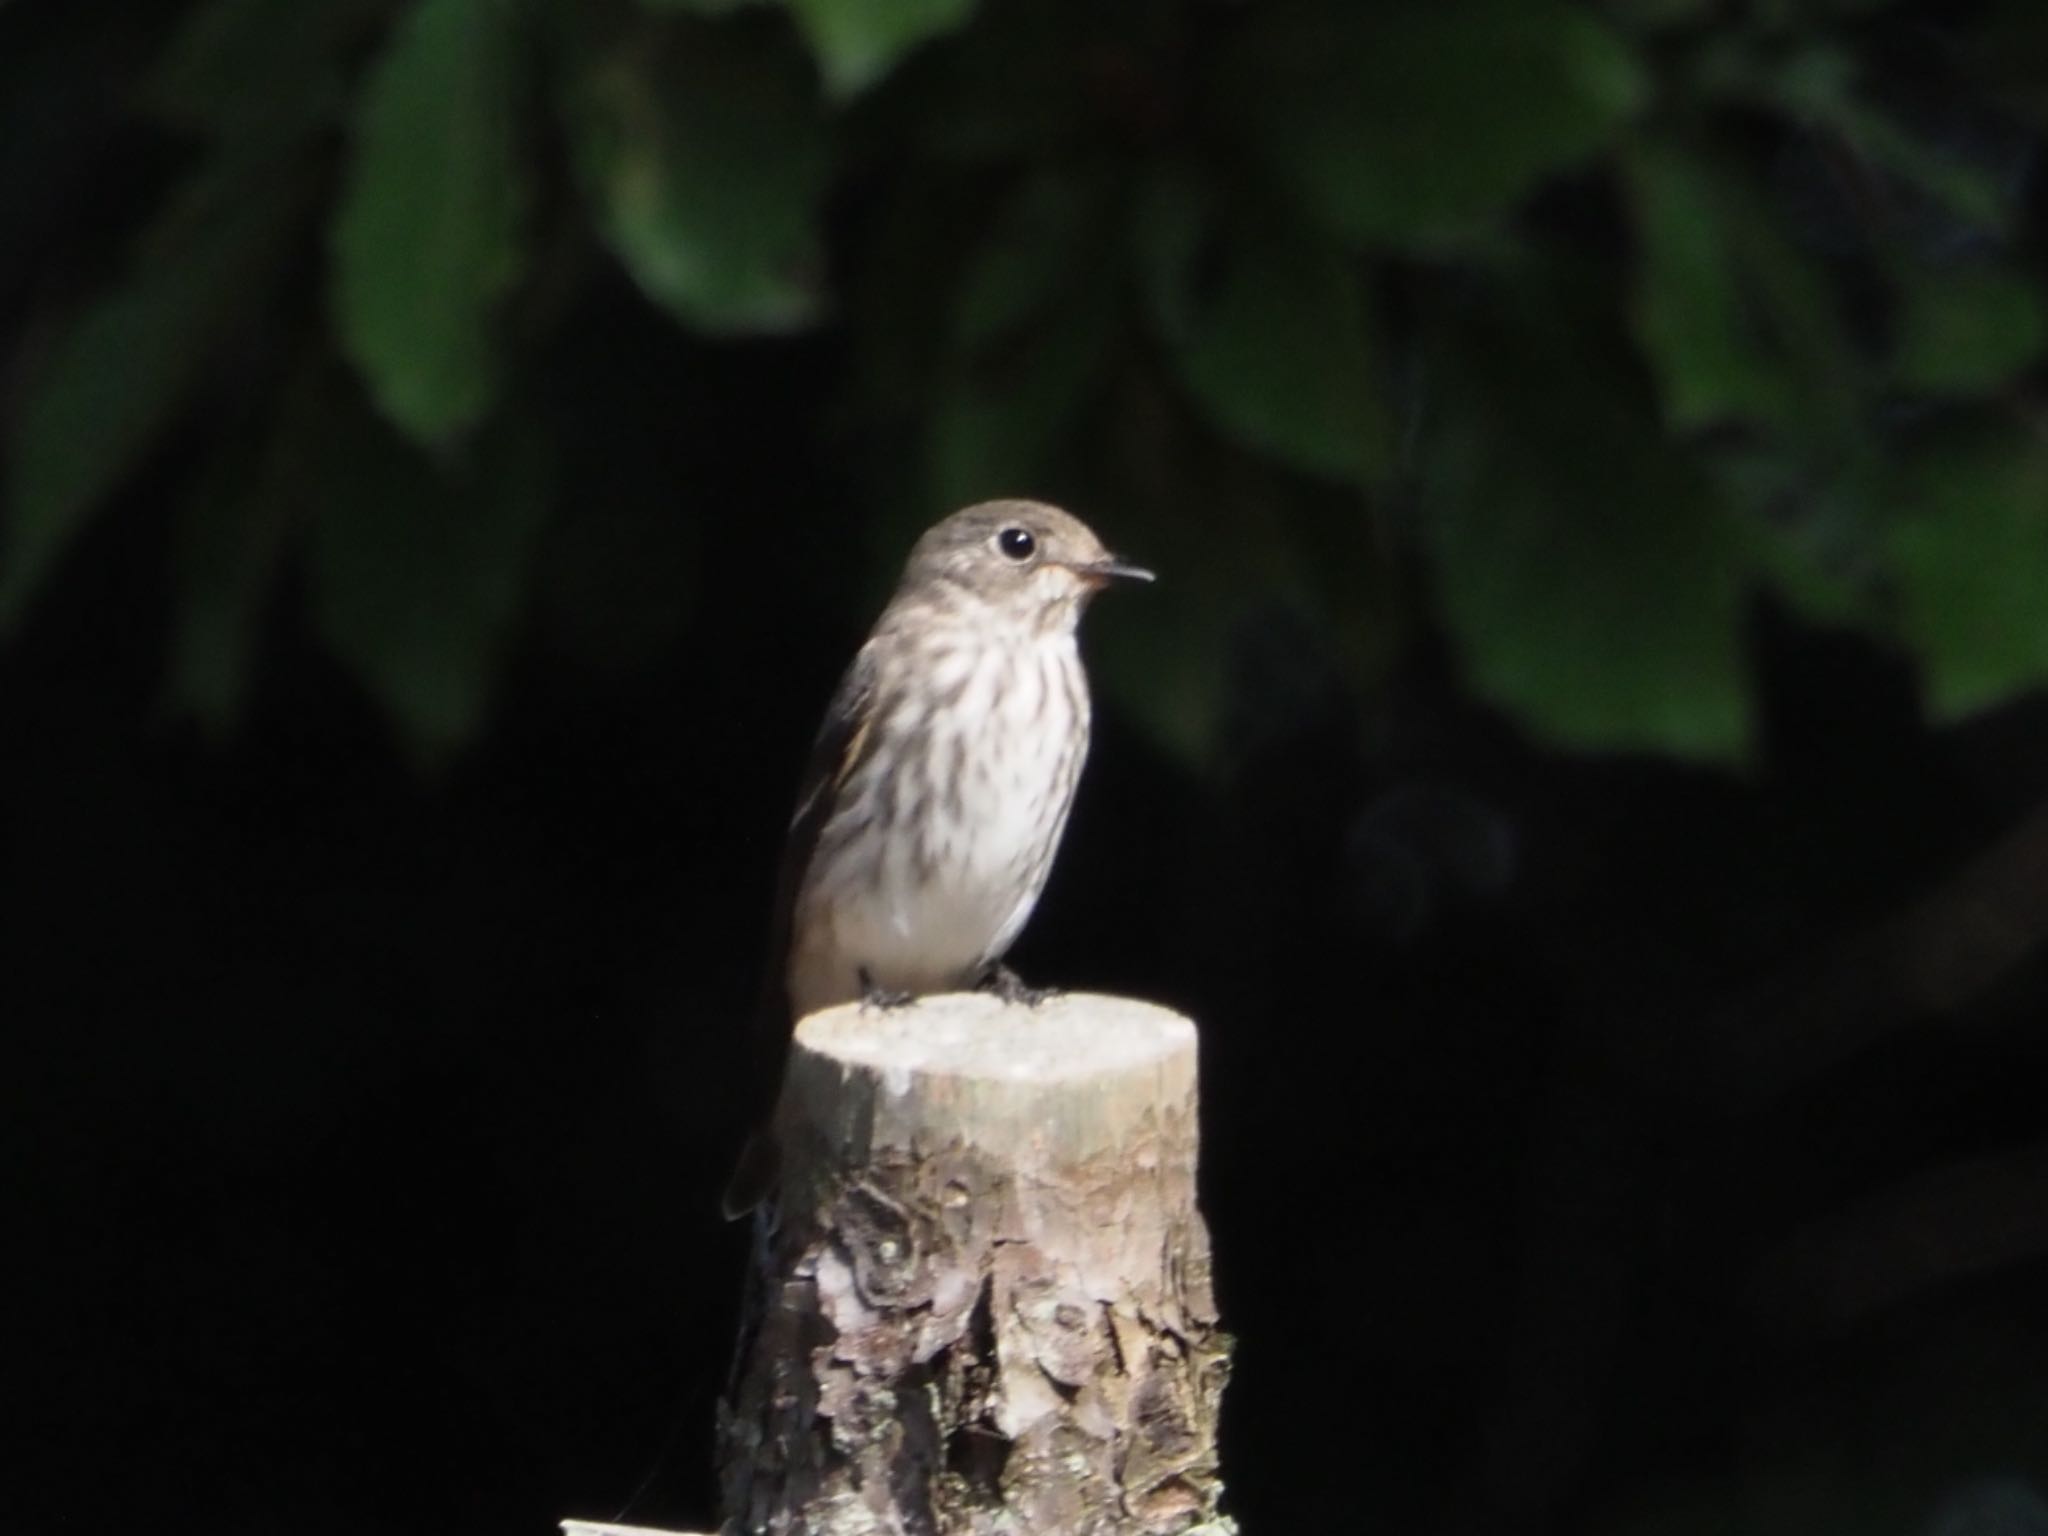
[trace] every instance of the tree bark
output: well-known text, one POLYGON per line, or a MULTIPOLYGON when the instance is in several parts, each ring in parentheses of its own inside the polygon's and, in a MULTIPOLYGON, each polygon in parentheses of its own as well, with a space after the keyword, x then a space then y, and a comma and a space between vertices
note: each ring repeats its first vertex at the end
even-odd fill
POLYGON ((1196 1045, 1190 1021, 1152 1005, 1097 996, 1060 995, 1033 1006, 962 993, 883 1011, 854 1005, 820 1012, 798 1026, 778 1116, 783 1174, 773 1218, 757 1216, 754 1295, 718 1431, 727 1530, 831 1536, 1153 1536, 1232 1528, 1220 1515, 1215 1431, 1230 1342, 1217 1328, 1206 1231, 1196 1208, 1196 1045))

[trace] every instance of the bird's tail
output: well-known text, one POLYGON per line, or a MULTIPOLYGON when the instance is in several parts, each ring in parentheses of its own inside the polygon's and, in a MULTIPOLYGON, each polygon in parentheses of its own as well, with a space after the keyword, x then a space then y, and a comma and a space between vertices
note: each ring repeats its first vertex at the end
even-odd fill
POLYGON ((780 1149, 770 1120, 762 1120, 747 1136, 721 1196, 721 1210, 728 1221, 740 1219, 763 1203, 772 1191, 780 1175, 780 1149))

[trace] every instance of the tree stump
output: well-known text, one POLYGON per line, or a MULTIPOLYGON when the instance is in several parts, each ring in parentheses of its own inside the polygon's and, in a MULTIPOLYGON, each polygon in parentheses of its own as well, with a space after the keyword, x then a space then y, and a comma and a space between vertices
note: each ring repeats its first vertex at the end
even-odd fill
POLYGON ((783 1170, 774 1229, 758 1214, 753 1294, 733 1383, 719 1413, 720 1474, 728 1530, 832 1536, 1154 1536, 1234 1528, 1220 1515, 1215 1432, 1230 1343, 1216 1325, 1207 1234, 1196 1207, 1196 1036, 1189 1020, 1150 1004, 1071 994, 1028 1005, 962 993, 883 1010, 854 1005, 819 1012, 798 1026, 778 1114, 783 1170))

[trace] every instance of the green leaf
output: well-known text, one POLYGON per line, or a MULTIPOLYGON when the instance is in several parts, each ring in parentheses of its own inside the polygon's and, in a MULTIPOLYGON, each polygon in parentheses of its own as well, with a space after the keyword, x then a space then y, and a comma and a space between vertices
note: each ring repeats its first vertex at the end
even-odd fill
POLYGON ((1049 173, 1030 178, 995 214, 961 280, 952 308, 952 336, 956 346, 967 354, 1012 339, 1056 308, 1084 265, 1102 245, 1109 202, 1108 190, 1101 182, 1049 173))
POLYGON ((1991 99, 1997 106, 2039 128, 2048 125, 2048 14, 2033 0, 1999 0, 1956 40, 1956 49, 1966 77, 1980 94, 1991 99))
POLYGON ((1828 116, 1858 152, 1945 207, 1950 214, 1977 230, 2002 237, 2015 219, 2014 199, 1996 175, 1911 134, 1887 118, 1856 103, 1843 100, 1828 116))
POLYGON ((1069 152, 1099 126, 1100 84, 1074 65, 1077 51, 1098 45, 1076 35, 1073 17, 1054 6, 1011 4, 978 13, 972 26, 949 40, 934 68, 906 68, 892 85, 899 122, 914 122, 919 156, 974 165, 982 174, 991 163, 1072 164, 1069 152))
POLYGON ((676 12, 716 18, 747 9, 783 4, 785 0, 640 0, 646 10, 658 12, 676 12))
POLYGON ((312 612, 322 640, 384 707, 423 763, 437 763, 468 739, 481 723, 501 657, 526 588, 531 559, 551 498, 552 464, 545 438, 528 423, 503 423, 477 438, 462 463, 437 466, 345 398, 333 398, 299 424, 304 444, 292 452, 312 512, 312 612))
POLYGON ((1641 263, 1629 309, 1638 340, 1658 375, 1667 418, 1673 427, 1688 431, 1731 418, 1841 432, 1849 427, 1854 411, 1854 369, 1848 343, 1835 313, 1836 296, 1808 261, 1785 238, 1751 189, 1698 153, 1652 140, 1632 147, 1623 165, 1639 236, 1641 263))
POLYGON ((263 289, 302 207, 302 166, 235 161, 218 163, 184 189, 141 241, 127 278, 58 333, 42 366, 35 371, 8 430, 4 543, 0 550, 0 631, 13 626, 65 547, 168 425, 211 361, 213 351, 236 321, 261 305, 263 289))
POLYGON ((1715 9, 1716 0, 1606 0, 1603 9, 1619 25, 1632 30, 1651 33, 1695 26, 1715 9))
POLYGON ((1257 748, 1251 737, 1296 726, 1343 685, 1373 689, 1412 641, 1391 584, 1390 558, 1412 569, 1412 553, 1394 551, 1367 498, 1354 488, 1310 480, 1220 446, 1184 413, 1141 404, 1105 425, 1125 450, 1134 434, 1153 440, 1098 474, 1089 491, 1112 546, 1160 572, 1156 586, 1091 610, 1087 627, 1090 673, 1124 713, 1186 765, 1221 764, 1257 748))
POLYGON ((173 603, 171 648, 165 683, 168 704, 219 735, 237 718, 247 691, 262 605, 278 571, 298 488, 285 482, 277 462, 278 434, 253 445, 241 434, 231 434, 211 465, 199 475, 180 512, 172 575, 173 603))
MULTIPOLYGON (((1477 690, 1521 716, 1535 733, 1569 749, 1661 752, 1699 759, 1734 760, 1748 748, 1749 712, 1738 632, 1748 559, 1742 539, 1695 465, 1669 445, 1626 387, 1573 332, 1584 322, 1532 313, 1437 341, 1435 352, 1460 366, 1424 464, 1422 513, 1444 615, 1477 690)), ((1558 300, 1548 287, 1522 300, 1527 307, 1558 300)))
POLYGON ((1107 232, 1101 188, 1047 177, 1027 183, 990 222, 955 287, 945 356, 928 417, 927 458, 929 491, 934 504, 949 508, 991 496, 1041 493, 1099 383, 1120 316, 1114 271, 1097 258, 1107 232))
POLYGON ((1952 721, 2048 683, 2048 623, 2043 622, 2043 594, 2048 592, 2048 445, 2038 433, 2000 424, 1954 434, 1924 447, 1905 465, 1898 484, 1895 519, 1885 547, 1899 595, 1901 631, 1920 659, 1929 708, 1936 717, 1952 721))
POLYGON ((2014 273, 1995 269, 1933 273, 1918 277, 1906 290, 1895 360, 1897 381, 1909 388, 1935 393, 1966 395, 1992 392, 2037 361, 2048 334, 2038 285, 2014 273))
POLYGON ((1722 232, 1723 211, 1716 186, 1694 158, 1663 146, 1646 146, 1627 158, 1628 183, 1641 240, 1642 264, 1631 308, 1642 345, 1659 372, 1668 416, 1674 426, 1685 430, 1733 415, 1779 420, 1790 410, 1791 382, 1767 354, 1722 232))
POLYGON ((1010 355, 952 369, 938 383, 939 397, 928 422, 927 461, 932 505, 951 508, 993 496, 1040 494, 1057 472, 1056 463, 1100 383, 1114 308, 1102 294, 1080 296, 1073 305, 1048 317, 1044 330, 1010 355))
POLYGON ((571 113, 578 163, 605 238, 645 292, 689 325, 723 334, 788 332, 813 323, 821 309, 822 253, 817 214, 828 172, 828 142, 803 59, 771 35, 702 27, 652 70, 617 59, 592 72, 571 113))
POLYGON ((1797 612, 1821 624, 1881 632, 1885 626, 1880 602, 1881 572, 1878 559, 1881 468, 1866 451, 1829 464, 1818 474, 1798 457, 1763 441, 1729 445, 1704 460, 1713 475, 1754 574, 1797 612))
POLYGON ((520 189, 512 120, 509 0, 416 0, 375 64, 359 108, 352 159, 333 231, 333 308, 342 348, 363 376, 381 410, 415 439, 431 444, 474 426, 491 409, 500 383, 496 312, 520 276, 520 189))
POLYGON ((1550 176, 1572 170, 1603 149, 1646 98, 1645 75, 1627 44, 1582 8, 1544 0, 1412 0, 1391 4, 1261 6, 1248 10, 1243 34, 1225 51, 1214 91, 1217 109, 1261 160, 1272 178, 1340 237, 1353 243, 1430 247, 1467 238, 1512 209, 1550 176))
POLYGON ((145 86, 145 100, 156 113, 189 130, 217 135, 284 132, 328 119, 345 103, 355 45, 374 27, 383 9, 375 0, 336 0, 317 6, 278 5, 274 0, 215 0, 194 10, 155 66, 145 86))
POLYGON ((857 95, 884 77, 902 57, 922 43, 962 26, 975 9, 975 0, 787 0, 817 59, 831 95, 842 99, 857 95))
POLYGON ((2013 197, 2004 178, 1956 153, 1925 140, 1858 98, 1860 67, 1853 54, 1825 44, 1787 52, 1771 50, 1750 54, 1728 50, 1709 55, 1713 62, 1701 78, 1711 90, 1771 108, 1804 125, 1825 127, 1866 163, 1858 169, 1866 180, 1881 183, 1880 170, 1896 180, 1883 199, 1863 198, 1865 208, 1897 220, 1902 206, 1910 213, 1912 199, 1899 195, 1910 188, 1943 208, 1950 217, 1983 233, 2002 237, 2014 219, 2013 197))
POLYGON ((1372 323, 1364 277, 1357 261, 1276 219, 1214 221, 1191 189, 1162 182, 1140 209, 1138 243, 1151 317, 1184 384, 1214 425, 1230 439, 1308 473, 1356 483, 1384 473, 1390 453, 1385 408, 1372 370, 1372 323))

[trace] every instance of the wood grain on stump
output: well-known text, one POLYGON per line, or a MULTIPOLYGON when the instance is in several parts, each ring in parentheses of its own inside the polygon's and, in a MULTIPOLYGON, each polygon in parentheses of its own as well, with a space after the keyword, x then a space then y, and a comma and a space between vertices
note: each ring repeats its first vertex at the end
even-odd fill
POLYGON ((1151 1536, 1230 1527, 1219 1516, 1215 1436, 1229 1342, 1216 1326, 1207 1235, 1196 1208, 1196 1041, 1188 1020, 1147 1003, 1071 994, 1030 1006, 962 993, 885 1011, 852 1006, 823 1011, 799 1025, 778 1116, 784 1167, 775 1227, 757 1247, 756 1291, 733 1387, 720 1413, 720 1466, 728 1529, 766 1532, 1151 1536))

